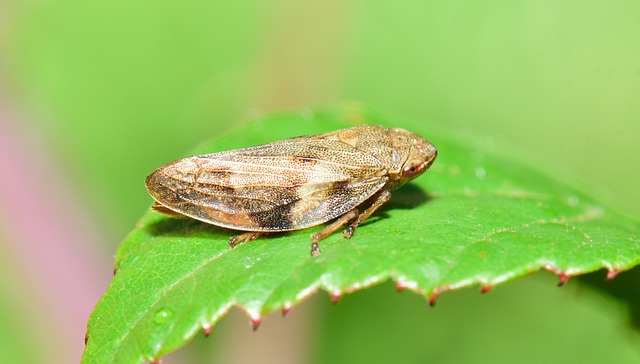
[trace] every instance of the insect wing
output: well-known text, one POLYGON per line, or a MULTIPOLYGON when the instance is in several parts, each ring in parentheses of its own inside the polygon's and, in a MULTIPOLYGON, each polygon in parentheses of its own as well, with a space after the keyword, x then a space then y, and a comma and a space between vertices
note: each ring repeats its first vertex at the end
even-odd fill
POLYGON ((339 141, 309 137, 292 139, 260 146, 182 159, 162 167, 147 177, 147 188, 153 197, 162 205, 181 214, 216 225, 239 230, 258 231, 283 231, 300 229, 320 224, 340 216, 360 204, 384 186, 387 180, 387 172, 379 160, 370 155, 339 141))

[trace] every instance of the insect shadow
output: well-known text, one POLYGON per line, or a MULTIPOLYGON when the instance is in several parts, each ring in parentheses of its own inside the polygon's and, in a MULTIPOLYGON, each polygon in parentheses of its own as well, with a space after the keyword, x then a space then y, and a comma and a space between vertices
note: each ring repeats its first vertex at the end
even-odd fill
MULTIPOLYGON (((195 237, 229 239, 230 237, 242 233, 239 231, 225 228, 210 224, 190 218, 180 216, 163 219, 155 222, 147 226, 147 229, 151 235, 156 236, 195 237)), ((389 218, 387 211, 395 209, 412 209, 425 203, 431 199, 423 189, 417 185, 410 183, 393 192, 391 200, 385 204, 369 219, 360 226, 368 225, 380 219, 389 218)), ((259 239, 286 235, 294 232, 279 232, 266 235, 259 239)))
POLYGON ((404 210, 409 209, 413 209, 428 202, 431 198, 425 191, 425 190, 416 184, 412 183, 409 183, 394 191, 390 200, 379 209, 368 219, 362 224, 359 226, 365 226, 371 223, 374 223, 378 220, 388 218, 390 217, 388 211, 396 209, 404 210))
POLYGON ((408 183, 397 190, 393 191, 391 200, 380 208, 383 211, 390 209, 412 209, 426 203, 431 199, 424 189, 414 183, 408 183))
MULTIPOLYGON (((243 233, 242 231, 230 229, 203 222, 192 218, 179 216, 173 216, 157 221, 146 226, 147 231, 153 236, 184 237, 195 237, 218 240, 228 240, 233 236, 243 233)), ((288 232, 279 232, 267 234, 260 237, 261 240, 293 233, 293 231, 288 232)))
POLYGON ((157 221, 147 226, 147 230, 154 236, 189 237, 199 237, 215 239, 227 239, 231 236, 239 232, 210 224, 194 219, 188 217, 172 216, 171 217, 157 221))

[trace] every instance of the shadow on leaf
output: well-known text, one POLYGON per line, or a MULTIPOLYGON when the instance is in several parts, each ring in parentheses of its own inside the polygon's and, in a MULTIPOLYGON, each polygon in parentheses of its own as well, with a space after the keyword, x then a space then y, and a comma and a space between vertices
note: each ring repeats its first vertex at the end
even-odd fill
POLYGON ((394 209, 412 209, 426 203, 432 199, 423 189, 416 184, 410 183, 403 186, 397 190, 392 192, 391 200, 386 204, 381 207, 381 211, 384 211, 394 209))
POLYGON ((146 228, 152 236, 180 236, 217 238, 217 239, 226 237, 227 238, 235 233, 231 230, 230 230, 187 217, 167 217, 146 226, 146 228))

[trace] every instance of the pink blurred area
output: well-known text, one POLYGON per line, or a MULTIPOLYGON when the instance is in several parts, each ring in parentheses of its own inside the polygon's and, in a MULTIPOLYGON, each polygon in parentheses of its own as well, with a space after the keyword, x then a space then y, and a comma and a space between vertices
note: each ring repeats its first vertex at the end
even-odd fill
POLYGON ((90 207, 82 204, 75 192, 76 187, 63 172, 62 168, 37 128, 7 108, 0 107, 0 215, 0 254, 2 298, 0 303, 11 321, 24 329, 16 331, 14 325, 1 325, 2 336, 12 336, 15 343, 31 343, 33 347, 6 347, 0 351, 17 353, 17 357, 0 355, 3 360, 34 360, 51 363, 69 363, 78 362, 82 354, 86 323, 93 307, 106 288, 111 278, 113 253, 106 251, 105 233, 89 211, 90 207))

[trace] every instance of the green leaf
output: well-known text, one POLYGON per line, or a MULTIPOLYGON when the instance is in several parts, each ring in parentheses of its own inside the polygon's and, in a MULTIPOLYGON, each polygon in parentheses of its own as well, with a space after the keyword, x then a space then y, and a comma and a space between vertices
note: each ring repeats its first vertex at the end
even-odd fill
POLYGON ((88 325, 88 341, 83 363, 109 363, 153 361, 183 345, 200 330, 208 331, 234 305, 240 306, 257 326, 265 314, 277 310, 285 312, 319 289, 325 289, 337 301, 343 294, 391 279, 401 288, 407 288, 425 295, 433 302, 440 292, 478 284, 486 290, 499 283, 542 269, 560 274, 561 282, 571 276, 604 268, 612 275, 637 265, 640 260, 639 221, 613 212, 572 188, 520 163, 486 141, 430 129, 428 125, 416 124, 395 125, 353 106, 335 110, 307 110, 301 113, 276 115, 259 119, 199 149, 198 153, 244 147, 300 135, 324 132, 363 123, 405 127, 430 139, 438 147, 439 157, 427 174, 394 192, 392 200, 385 207, 359 228, 351 240, 346 240, 338 232, 320 243, 324 252, 316 258, 309 255, 310 235, 321 227, 263 238, 229 249, 226 242, 234 232, 189 219, 172 218, 149 211, 121 245, 116 258, 116 276, 93 312, 88 325))

